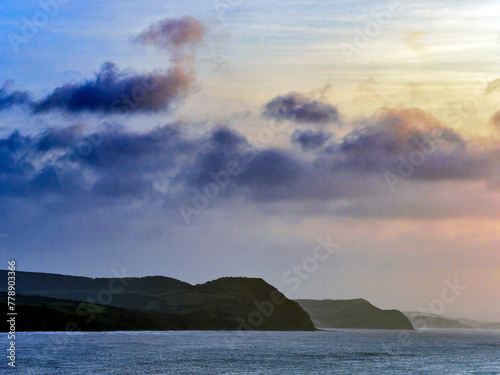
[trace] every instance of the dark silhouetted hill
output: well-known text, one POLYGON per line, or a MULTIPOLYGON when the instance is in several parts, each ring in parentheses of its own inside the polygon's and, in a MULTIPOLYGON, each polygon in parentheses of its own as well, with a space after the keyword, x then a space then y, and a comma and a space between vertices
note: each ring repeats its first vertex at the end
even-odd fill
POLYGON ((491 323, 483 322, 471 319, 455 318, 446 317, 436 314, 417 312, 403 312, 411 321, 415 328, 420 329, 500 329, 500 323, 491 323))
MULTIPOLYGON (((89 310, 95 307, 98 311, 87 330, 95 330, 100 327, 107 330, 181 329, 231 330, 244 329, 267 330, 314 330, 315 328, 308 314, 295 302, 288 299, 262 279, 234 277, 224 278, 194 286, 178 280, 161 276, 137 278, 91 278, 17 271, 16 276, 16 291, 20 297, 17 302, 25 315, 33 318, 31 327, 35 330, 41 327, 63 329, 65 321, 81 321, 81 317, 89 319, 89 310), (35 319, 37 315, 44 318, 35 319)), ((0 289, 5 291, 7 271, 1 270, 0 275, 5 281, 0 289)))
POLYGON ((374 306, 364 299, 340 300, 313 300, 304 299, 300 300, 296 300, 303 309, 308 312, 313 322, 317 328, 341 328, 364 329, 393 329, 412 330, 413 326, 406 316, 398 310, 382 310, 374 306))

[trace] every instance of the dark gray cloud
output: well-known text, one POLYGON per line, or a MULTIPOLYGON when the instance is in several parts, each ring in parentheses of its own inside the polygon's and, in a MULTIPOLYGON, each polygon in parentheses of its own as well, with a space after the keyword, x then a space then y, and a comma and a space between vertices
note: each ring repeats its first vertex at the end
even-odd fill
POLYGON ((244 183, 251 185, 269 188, 292 183, 301 176, 301 164, 299 160, 294 157, 291 153, 278 149, 271 149, 259 151, 249 164, 243 179, 244 183))
POLYGON ((208 183, 213 182, 211 175, 227 169, 227 164, 233 161, 237 163, 239 168, 244 168, 248 165, 249 157, 251 154, 251 145, 244 136, 234 131, 224 127, 217 127, 200 138, 192 164, 183 169, 183 172, 176 177, 182 180, 190 186, 200 188, 208 183))
POLYGON ((452 129, 443 126, 435 118, 421 110, 415 109, 397 111, 391 110, 383 111, 376 117, 369 120, 369 125, 357 129, 349 134, 337 144, 329 146, 325 152, 340 156, 342 169, 350 169, 365 173, 376 172, 383 173, 387 171, 393 173, 406 175, 399 170, 409 169, 412 178, 420 179, 439 180, 461 178, 475 178, 486 173, 484 169, 489 167, 488 163, 477 155, 467 151, 466 141, 452 129), (403 163, 407 167, 400 167, 403 163))
POLYGON ((53 92, 34 104, 34 112, 38 113, 56 110, 60 111, 73 112, 129 113, 136 112, 153 112, 171 109, 172 105, 187 95, 190 91, 195 80, 194 74, 190 71, 176 65, 165 72, 154 72, 146 74, 138 74, 122 71, 113 63, 107 62, 101 68, 95 78, 78 83, 69 83, 56 88, 53 92))
POLYGON ((3 83, 3 85, 0 89, 0 110, 7 109, 16 106, 31 105, 32 102, 30 92, 24 91, 12 90, 13 81, 9 80, 3 83))
POLYGON ((206 31, 204 25, 195 18, 186 16, 178 19, 164 19, 149 27, 132 39, 135 42, 146 45, 151 45, 175 52, 179 49, 186 46, 194 46, 198 44, 203 40, 206 31))
POLYGON ((460 136, 420 110, 388 111, 366 120, 366 124, 337 141, 320 132, 296 132, 295 137, 304 149, 267 147, 257 149, 242 134, 226 127, 216 127, 196 136, 186 130, 188 124, 174 123, 140 132, 129 131, 119 126, 106 125, 93 130, 82 124, 64 128, 53 127, 34 137, 15 132, 0 140, 0 198, 11 197, 33 198, 40 202, 58 200, 60 210, 89 209, 93 207, 134 204, 149 202, 176 210, 180 203, 191 203, 194 189, 205 192, 206 185, 221 184, 217 196, 221 202, 236 196, 260 202, 305 201, 321 201, 343 199, 370 200, 373 194, 390 194, 384 175, 388 172, 404 179, 430 183, 454 180, 491 182, 500 154, 500 146, 492 150, 484 150, 471 146, 460 136))
POLYGON ((50 128, 45 132, 39 135, 37 142, 37 147, 38 151, 45 152, 52 149, 62 149, 66 147, 74 145, 75 146, 80 137, 82 137, 83 133, 85 130, 85 124, 79 124, 66 127, 56 127, 50 128))
POLYGON ((332 137, 332 134, 324 131, 316 131, 308 129, 309 130, 296 130, 292 135, 291 142, 298 145, 305 151, 314 150, 320 148, 326 144, 328 140, 332 137))
POLYGON ((337 109, 328 103, 318 101, 311 98, 306 95, 295 92, 292 92, 286 95, 276 97, 266 104, 263 114, 266 117, 278 120, 290 120, 298 123, 311 124, 326 124, 336 122, 339 118, 339 114, 337 109))

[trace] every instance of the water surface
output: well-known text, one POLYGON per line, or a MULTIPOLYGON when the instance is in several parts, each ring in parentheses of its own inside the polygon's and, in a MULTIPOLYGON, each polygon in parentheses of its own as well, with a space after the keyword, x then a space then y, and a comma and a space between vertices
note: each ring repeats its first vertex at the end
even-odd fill
POLYGON ((0 373, 39 374, 136 374, 322 374, 483 374, 500 375, 500 330, 427 330, 411 331, 355 330, 331 330, 315 332, 203 332, 196 331, 154 332, 58 333, 21 333, 17 335, 17 367, 15 371, 8 370, 5 362, 0 373))

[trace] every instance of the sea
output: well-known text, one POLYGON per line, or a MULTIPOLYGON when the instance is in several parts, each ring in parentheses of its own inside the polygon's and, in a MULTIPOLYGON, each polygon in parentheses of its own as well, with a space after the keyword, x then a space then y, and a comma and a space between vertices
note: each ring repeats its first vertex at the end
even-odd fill
POLYGON ((0 367, 0 373, 68 375, 105 374, 148 374, 218 374, 294 374, 365 374, 369 375, 390 374, 483 374, 500 375, 500 330, 427 330, 405 331, 373 330, 326 330, 314 332, 198 331, 70 333, 16 333, 16 368, 11 370, 7 365, 7 358, 3 356, 3 363, 0 367))

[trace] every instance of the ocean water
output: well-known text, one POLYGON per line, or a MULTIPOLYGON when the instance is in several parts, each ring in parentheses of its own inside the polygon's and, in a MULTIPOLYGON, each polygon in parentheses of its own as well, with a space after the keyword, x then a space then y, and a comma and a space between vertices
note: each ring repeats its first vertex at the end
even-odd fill
POLYGON ((204 332, 197 331, 169 332, 43 333, 18 333, 16 339, 16 370, 8 369, 6 357, 0 368, 0 373, 37 374, 118 374, 122 375, 131 374, 283 374, 367 374, 371 375, 386 374, 500 374, 500 330, 421 330, 412 332, 375 330, 330 330, 314 332, 204 332))

